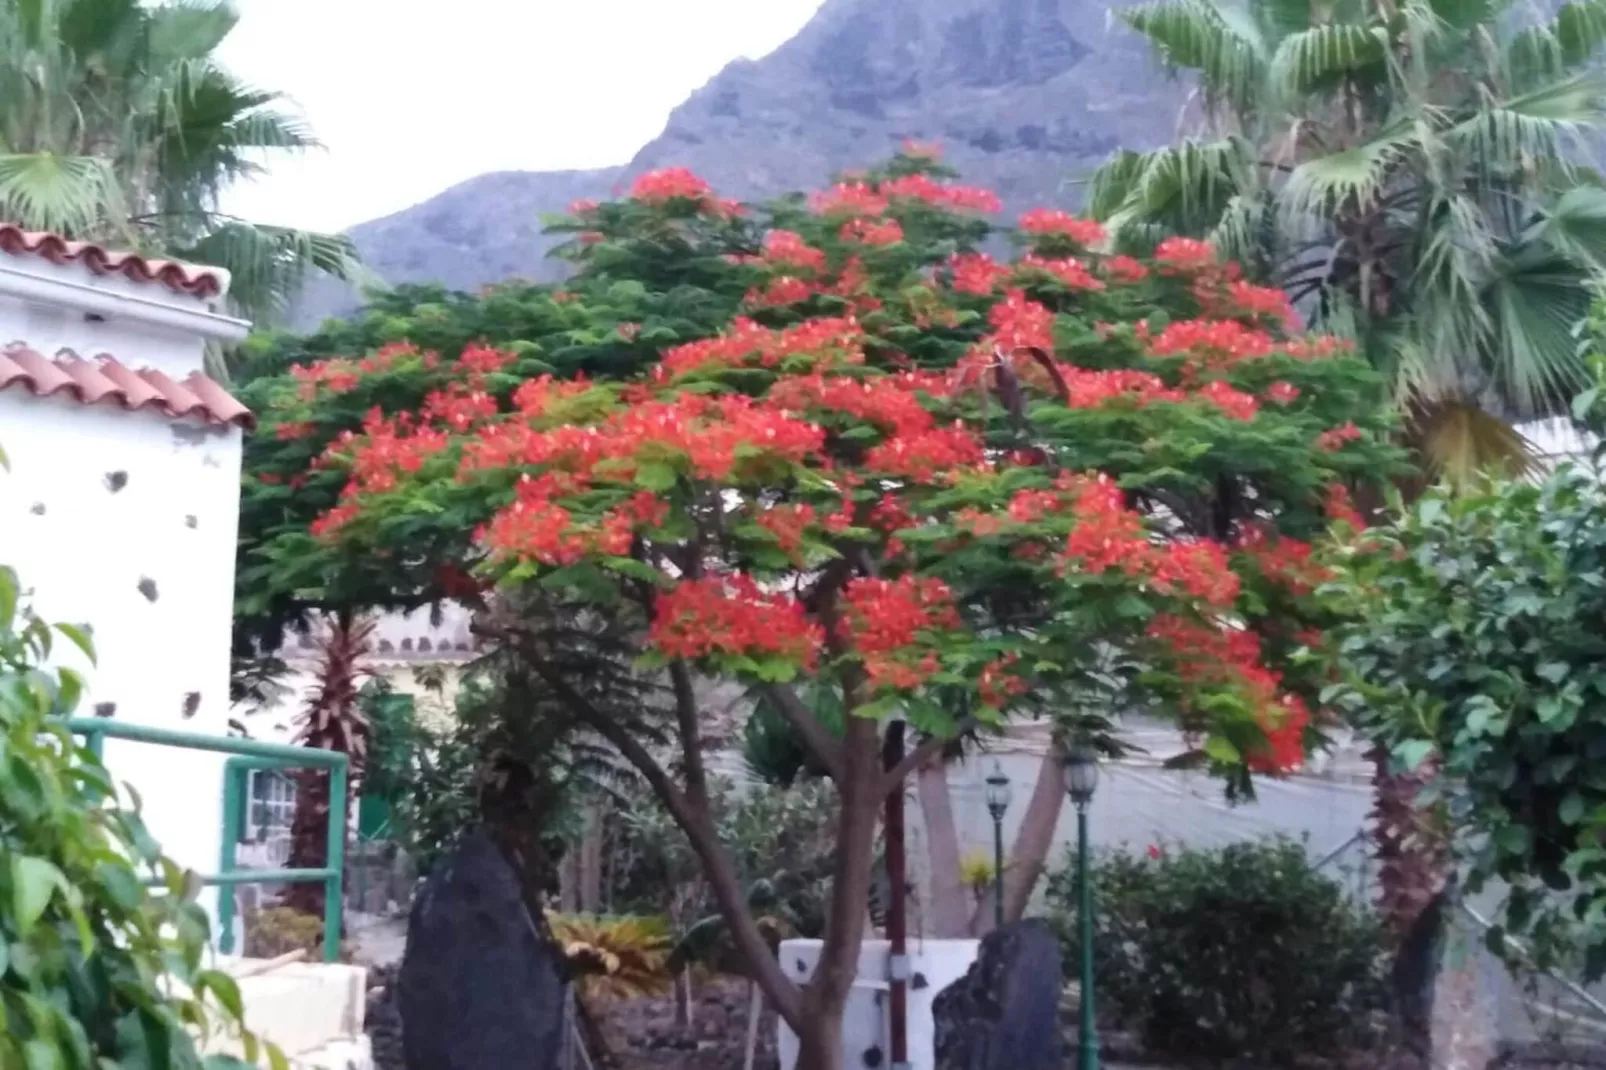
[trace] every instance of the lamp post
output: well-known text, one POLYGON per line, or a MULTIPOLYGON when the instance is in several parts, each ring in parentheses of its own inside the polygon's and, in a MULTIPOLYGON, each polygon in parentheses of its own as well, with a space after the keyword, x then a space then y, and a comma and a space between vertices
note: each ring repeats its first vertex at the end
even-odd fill
POLYGON ((1004 924, 1004 909, 1003 886, 1004 864, 1002 821, 1012 799, 1010 781, 1003 771, 1000 762, 995 759, 992 765, 992 770, 985 779, 985 798, 988 811, 994 823, 995 855, 994 887, 995 897, 995 929, 1001 929, 1004 924))
POLYGON ((1064 761, 1068 793, 1077 811, 1077 843, 1080 941, 1081 959, 1081 998, 1077 1070, 1098 1070, 1098 1054, 1094 1006, 1092 893, 1089 858, 1088 809, 1098 784, 1099 773, 1097 753, 1087 743, 1078 743, 1069 750, 1064 761))

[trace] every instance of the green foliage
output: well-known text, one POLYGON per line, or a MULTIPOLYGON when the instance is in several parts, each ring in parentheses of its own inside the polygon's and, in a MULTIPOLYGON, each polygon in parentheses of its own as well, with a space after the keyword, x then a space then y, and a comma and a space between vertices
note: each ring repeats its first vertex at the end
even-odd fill
MULTIPOLYGON (((824 932, 835 851, 835 788, 826 780, 812 779, 785 786, 759 783, 738 788, 719 784, 713 798, 715 820, 721 841, 727 845, 750 907, 771 942, 793 937, 819 938, 824 932)), ((718 916, 712 894, 702 878, 699 863, 663 808, 652 798, 637 796, 613 815, 610 824, 610 899, 615 909, 635 913, 666 913, 679 928, 675 963, 695 962, 723 969, 737 969, 724 920, 718 916)))
MULTIPOLYGON (((69 669, 48 668, 52 645, 62 637, 92 654, 86 630, 45 624, 22 603, 17 574, 0 566, 0 1067, 100 1070, 107 1067, 223 1070, 244 1065, 232 1058, 200 1056, 196 1039, 211 1028, 238 1028, 241 1010, 236 982, 206 964, 207 922, 186 874, 163 856, 135 809, 117 805, 114 785, 105 767, 58 725, 75 712, 85 682, 69 669), (154 892, 143 886, 147 875, 159 880, 154 892)), ((246 1056, 285 1066, 283 1055, 247 1037, 246 1056)))
MULTIPOLYGON (((1391 526, 1373 531, 1328 593, 1353 620, 1340 645, 1346 685, 1333 687, 1362 726, 1391 748, 1397 765, 1436 775, 1429 799, 1441 800, 1467 870, 1469 891, 1495 878, 1509 888, 1502 915, 1505 931, 1530 938, 1542 961, 1582 950, 1590 977, 1606 972, 1606 852, 1599 843, 1606 824, 1606 785, 1597 769, 1606 752, 1606 640, 1598 624, 1606 610, 1606 493, 1594 466, 1564 464, 1542 481, 1492 483, 1462 497, 1428 496, 1391 526)), ((1597 390, 1581 397, 1579 411, 1595 429, 1602 425, 1597 390)), ((1490 945, 1504 951, 1497 932, 1490 945)))
POLYGON ((1290 291, 1314 326, 1355 337, 1372 363, 1392 378, 1414 445, 1425 465, 1460 480, 1481 469, 1521 464, 1527 452, 1505 421, 1564 412, 1572 394, 1589 380, 1572 338, 1606 258, 1606 198, 1582 140, 1606 118, 1600 73, 1592 66, 1606 12, 1601 0, 1574 0, 1551 16, 1537 16, 1509 0, 1471 6, 1440 0, 1319 6, 1272 0, 1154 0, 1122 14, 1170 66, 1200 76, 1213 134, 1145 153, 1121 152, 1102 168, 1092 182, 1091 204, 1122 246, 1144 248, 1170 233, 1210 238, 1260 276, 1290 291))
MULTIPOLYGON (((1283 838, 1205 850, 1152 850, 1143 856, 1115 852, 1096 860, 1093 869, 1095 909, 1095 971, 1099 1011, 1137 1034, 1150 1052, 1209 1059, 1249 1058, 1284 1067, 1311 1056, 1340 1055, 1374 1040, 1372 1017, 1385 1006, 1384 950, 1377 926, 1367 913, 1347 900, 1342 887, 1313 868, 1301 844, 1283 838)), ((1066 977, 1074 979, 1079 969, 1075 856, 1049 880, 1049 902, 1062 936, 1066 977)))

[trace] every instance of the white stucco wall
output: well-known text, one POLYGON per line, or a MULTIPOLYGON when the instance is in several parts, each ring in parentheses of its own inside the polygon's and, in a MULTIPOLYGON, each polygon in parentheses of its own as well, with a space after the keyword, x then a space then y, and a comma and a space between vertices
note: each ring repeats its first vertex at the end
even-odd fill
MULTIPOLYGON (((44 618, 91 625, 99 663, 91 669, 63 641, 59 661, 83 669, 89 681, 83 713, 109 702, 116 720, 219 735, 227 732, 229 654, 242 432, 174 421, 152 411, 126 412, 110 405, 90 406, 15 389, 0 392, 0 445, 10 458, 10 473, 0 472, 0 560, 15 568, 44 618), (110 490, 116 472, 125 474, 121 491, 110 490)), ((215 872, 219 859, 222 756, 108 740, 106 758, 113 775, 139 792, 150 829, 173 859, 199 872, 215 872)), ((186 373, 199 367, 199 341, 189 361, 169 353, 163 370, 186 373)), ((110 339, 105 348, 136 367, 146 362, 110 339)), ((0 318, 0 335, 20 336, 11 320, 0 318)))

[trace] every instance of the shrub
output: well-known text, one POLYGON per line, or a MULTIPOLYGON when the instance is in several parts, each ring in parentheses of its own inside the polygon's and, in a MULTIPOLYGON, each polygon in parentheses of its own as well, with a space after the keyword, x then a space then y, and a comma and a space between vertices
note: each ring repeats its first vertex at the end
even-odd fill
MULTIPOLYGON (((1340 886, 1313 868, 1300 844, 1280 838, 1207 850, 1151 850, 1141 857, 1117 852, 1094 864, 1096 997, 1101 1013, 1135 1033, 1150 1051, 1210 1058, 1250 1057, 1285 1066, 1300 1056, 1330 1054, 1366 1045, 1385 998, 1383 947, 1373 918, 1346 898, 1340 886)), ((1066 972, 1075 976, 1079 961, 1074 860, 1051 878, 1049 897, 1064 939, 1066 972)))
POLYGON ((580 915, 548 914, 547 921, 574 975, 578 977, 583 998, 604 1001, 658 995, 669 988, 670 933, 665 919, 654 917, 621 917, 599 918, 580 915))
MULTIPOLYGON (((49 626, 21 606, 16 572, 0 566, 0 1066, 76 1070, 165 1066, 171 1070, 223 1070, 247 1065, 225 1054, 201 1057, 195 1037, 213 1024, 237 1028, 241 1011, 239 990, 231 977, 202 965, 209 923, 193 899, 194 881, 163 856, 135 811, 117 806, 113 783, 105 767, 59 725, 76 710, 84 681, 70 669, 48 669, 53 642, 65 636, 93 657, 86 633, 66 625, 49 626), (155 892, 142 886, 148 876, 161 881, 155 892)), ((255 1037, 245 1037, 244 1051, 252 1061, 264 1050, 255 1037)), ((273 1065, 285 1066, 282 1054, 271 1051, 273 1065)))
POLYGON ((246 912, 244 919, 244 954, 252 958, 271 959, 295 951, 305 951, 308 960, 315 961, 321 957, 323 945, 323 919, 288 906, 273 906, 246 912))

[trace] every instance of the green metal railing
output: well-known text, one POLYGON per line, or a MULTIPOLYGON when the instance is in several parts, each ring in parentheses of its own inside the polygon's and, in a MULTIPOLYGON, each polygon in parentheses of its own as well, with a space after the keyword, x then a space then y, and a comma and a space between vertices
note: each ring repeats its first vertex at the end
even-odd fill
POLYGON ((69 731, 84 736, 88 749, 100 759, 107 737, 142 743, 229 754, 225 764, 223 800, 223 838, 218 874, 201 877, 203 885, 219 887, 219 950, 226 954, 233 952, 233 930, 236 908, 233 888, 239 884, 323 882, 325 888, 324 959, 333 963, 339 956, 347 819, 348 755, 331 751, 230 737, 181 732, 96 718, 74 718, 67 721, 69 731), (260 870, 241 870, 237 864, 237 849, 246 818, 246 781, 252 769, 280 769, 327 767, 330 779, 330 803, 326 863, 323 868, 260 870))

